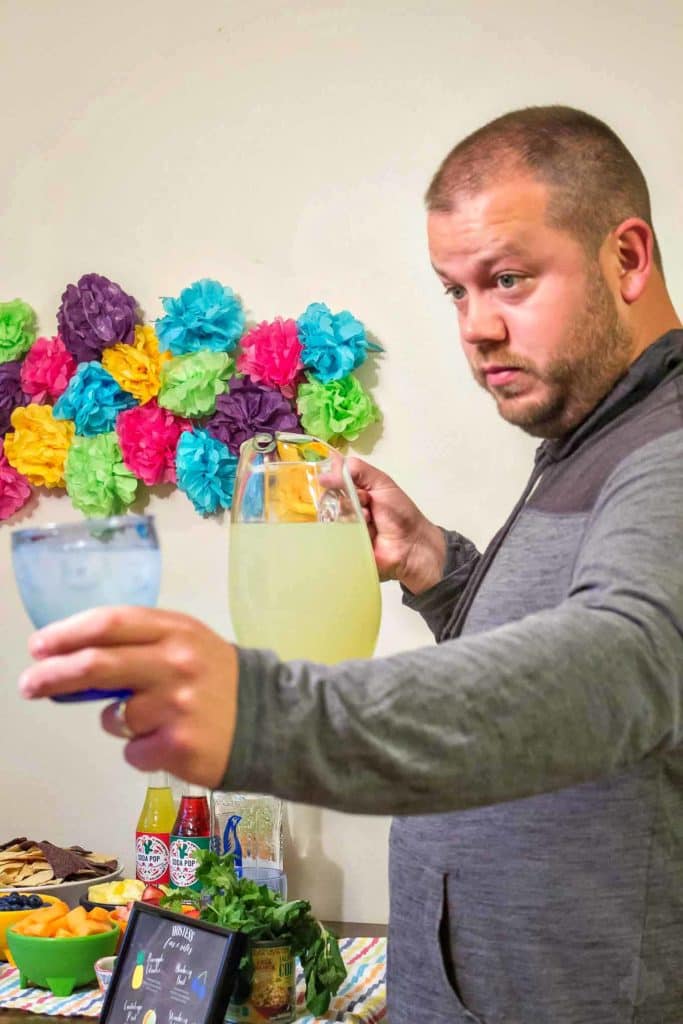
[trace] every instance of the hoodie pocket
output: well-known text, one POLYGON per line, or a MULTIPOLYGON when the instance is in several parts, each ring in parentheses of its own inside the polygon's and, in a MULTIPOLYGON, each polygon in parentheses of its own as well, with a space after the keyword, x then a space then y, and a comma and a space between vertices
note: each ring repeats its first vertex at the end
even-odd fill
POLYGON ((430 868, 422 867, 408 892, 404 884, 400 893, 392 893, 391 924, 389 945, 388 986, 389 1018, 393 1024, 413 1024, 417 1020, 428 1021, 432 1024, 483 1024, 463 1004, 449 976, 451 969, 450 959, 446 960, 441 939, 442 923, 446 918, 445 888, 447 875, 430 868))

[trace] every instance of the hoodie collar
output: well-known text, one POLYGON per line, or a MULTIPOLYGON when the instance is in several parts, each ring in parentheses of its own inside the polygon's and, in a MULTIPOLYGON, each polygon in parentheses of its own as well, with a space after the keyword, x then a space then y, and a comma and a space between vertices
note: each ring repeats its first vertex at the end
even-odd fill
POLYGON ((665 334, 647 348, 630 366, 627 371, 587 417, 569 434, 561 438, 545 440, 536 451, 536 461, 559 461, 572 453, 590 436, 644 398, 665 380, 683 374, 683 329, 674 329, 665 334))

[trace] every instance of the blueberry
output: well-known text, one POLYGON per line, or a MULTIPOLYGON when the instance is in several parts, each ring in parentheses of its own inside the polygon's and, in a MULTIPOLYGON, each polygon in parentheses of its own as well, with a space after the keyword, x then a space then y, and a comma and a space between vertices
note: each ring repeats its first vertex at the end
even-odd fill
POLYGON ((39 908, 44 906, 42 899, 36 895, 30 895, 27 899, 28 906, 33 909, 39 908))

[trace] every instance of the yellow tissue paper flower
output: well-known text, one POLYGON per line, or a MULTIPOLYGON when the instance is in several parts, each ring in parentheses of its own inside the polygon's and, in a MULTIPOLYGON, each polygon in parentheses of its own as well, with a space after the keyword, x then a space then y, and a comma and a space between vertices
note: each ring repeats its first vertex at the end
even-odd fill
POLYGON ((7 433, 4 440, 4 452, 8 462, 34 485, 51 488, 64 486, 64 469, 67 454, 75 433, 73 421, 54 419, 52 406, 31 404, 25 407, 16 407, 11 416, 12 432, 7 433))
POLYGON ((102 357, 102 365, 125 391, 131 394, 142 404, 157 396, 160 389, 160 367, 172 357, 169 352, 160 352, 158 339, 152 325, 136 325, 133 344, 120 343, 104 350, 102 357))

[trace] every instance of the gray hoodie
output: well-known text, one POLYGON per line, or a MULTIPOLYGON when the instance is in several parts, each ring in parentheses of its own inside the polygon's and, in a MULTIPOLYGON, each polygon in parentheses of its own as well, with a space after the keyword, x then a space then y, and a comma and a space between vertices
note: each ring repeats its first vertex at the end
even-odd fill
POLYGON ((371 661, 352 661, 331 667, 302 662, 282 663, 270 652, 241 649, 237 739, 224 782, 225 789, 248 789, 348 811, 396 814, 391 836, 388 995, 390 1024, 682 1024, 683 1007, 683 331, 672 331, 646 350, 592 414, 566 440, 541 444, 530 486, 483 557, 458 533, 448 533, 448 559, 443 579, 427 593, 404 599, 427 619, 438 645, 371 661))

